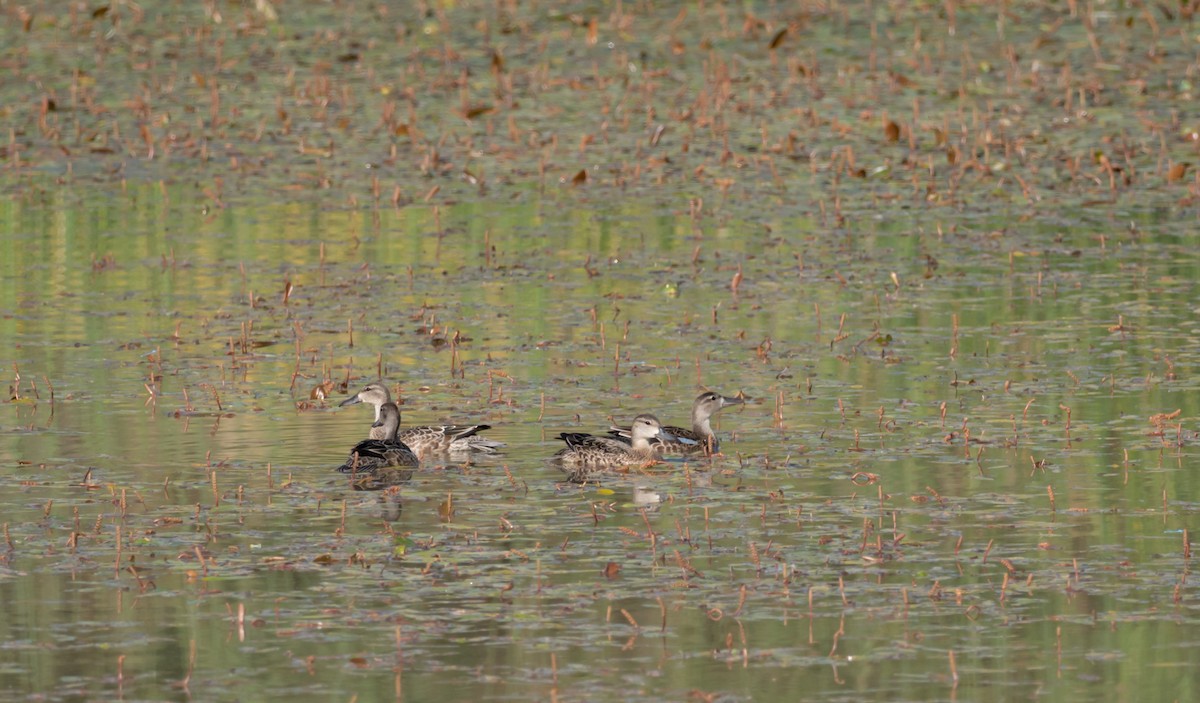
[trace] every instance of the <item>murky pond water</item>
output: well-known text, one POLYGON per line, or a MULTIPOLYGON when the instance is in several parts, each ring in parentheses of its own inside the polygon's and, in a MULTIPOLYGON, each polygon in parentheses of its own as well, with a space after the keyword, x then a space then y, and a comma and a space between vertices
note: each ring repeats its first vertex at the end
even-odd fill
POLYGON ((1190 29, 1174 7, 820 5, 556 6, 436 4, 399 12, 380 7, 213 3, 151 9, 114 5, 3 8, 9 121, 0 215, 0 361, 10 380, 0 431, 8 487, 0 501, 0 690, 11 699, 797 700, 1192 699, 1197 593, 1190 577, 1195 526, 1200 255, 1195 244, 1190 29), (579 486, 549 462, 562 431, 598 431, 646 411, 680 425, 700 388, 748 398, 716 416, 722 456, 669 462, 579 486), (337 403, 380 375, 398 396, 406 424, 485 422, 503 453, 429 458, 410 483, 357 492, 334 470, 369 429, 371 410, 337 403))

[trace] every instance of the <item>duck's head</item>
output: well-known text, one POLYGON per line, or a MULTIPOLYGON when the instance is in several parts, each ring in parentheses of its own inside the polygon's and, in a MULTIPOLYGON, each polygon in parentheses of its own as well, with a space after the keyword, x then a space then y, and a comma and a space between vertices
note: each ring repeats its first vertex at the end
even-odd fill
POLYGON ((699 395, 695 400, 693 406, 693 420, 701 422, 705 421, 714 414, 729 405, 744 404, 744 399, 739 397, 728 397, 712 391, 708 391, 699 395))
POLYGON ((388 400, 379 406, 379 417, 371 427, 382 427, 385 431, 385 439, 391 440, 395 439, 397 433, 401 422, 401 417, 398 405, 388 400))
POLYGON ((635 445, 654 439, 665 441, 675 441, 675 436, 665 431, 657 418, 651 414, 641 414, 634 418, 630 428, 630 435, 635 445))
POLYGON ((361 403, 365 403, 378 408, 386 403, 391 402, 390 392, 384 384, 380 382, 373 382, 366 386, 357 393, 340 402, 340 406, 346 406, 361 403))

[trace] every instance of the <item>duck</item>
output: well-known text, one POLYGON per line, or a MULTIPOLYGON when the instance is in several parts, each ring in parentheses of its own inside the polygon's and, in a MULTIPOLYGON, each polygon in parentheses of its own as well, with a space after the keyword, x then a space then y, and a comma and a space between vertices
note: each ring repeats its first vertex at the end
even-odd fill
MULTIPOLYGON (((407 445, 418 455, 441 451, 458 452, 478 451, 485 453, 494 453, 505 444, 482 436, 478 432, 490 429, 491 425, 434 425, 410 427, 399 430, 397 439, 407 445)), ((388 388, 382 382, 372 382, 340 403, 339 407, 365 403, 375 408, 376 420, 369 434, 369 439, 383 439, 384 435, 379 423, 381 409, 384 404, 392 402, 388 388)))
MULTIPOLYGON (((729 405, 737 405, 744 404, 744 399, 739 397, 728 397, 712 391, 707 391, 699 395, 692 404, 692 429, 687 429, 674 426, 667 426, 663 428, 666 433, 674 436, 673 440, 659 440, 652 445, 657 455, 686 455, 698 453, 713 454, 718 453, 719 441, 712 429, 710 421, 712 415, 729 405)), ((627 444, 630 440, 630 427, 614 426, 609 429, 609 435, 627 444)))
POLYGON ((571 475, 572 480, 581 480, 592 472, 614 469, 655 460, 656 456, 650 440, 673 441, 674 437, 664 431, 659 420, 653 414, 639 414, 630 426, 631 436, 625 441, 609 436, 600 436, 583 433, 561 433, 558 437, 568 445, 556 453, 554 459, 563 471, 571 475))
POLYGON ((389 401, 380 405, 380 419, 372 426, 373 434, 375 429, 383 430, 384 438, 371 438, 361 441, 351 450, 349 458, 338 470, 343 473, 362 474, 374 474, 383 472, 393 467, 416 467, 420 464, 418 457, 406 443, 397 439, 397 433, 400 423, 400 412, 395 403, 389 401))

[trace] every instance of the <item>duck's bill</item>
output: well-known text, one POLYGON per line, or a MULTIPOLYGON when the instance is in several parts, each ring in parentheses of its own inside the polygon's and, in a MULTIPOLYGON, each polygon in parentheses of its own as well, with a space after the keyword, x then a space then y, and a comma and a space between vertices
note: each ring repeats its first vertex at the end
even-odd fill
POLYGON ((357 394, 346 399, 339 403, 339 407, 344 406, 353 405, 362 402, 360 397, 357 394))
POLYGON ((746 403, 745 402, 744 398, 738 397, 732 397, 722 396, 722 406, 729 405, 742 404, 746 403))

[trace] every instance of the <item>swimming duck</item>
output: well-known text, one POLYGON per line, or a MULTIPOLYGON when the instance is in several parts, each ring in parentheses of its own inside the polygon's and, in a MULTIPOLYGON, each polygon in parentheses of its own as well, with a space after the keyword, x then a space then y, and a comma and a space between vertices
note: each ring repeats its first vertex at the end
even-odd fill
MULTIPOLYGON (((652 445, 657 455, 678 455, 700 453, 717 453, 720 442, 711 428, 710 417, 727 405, 744 404, 744 399, 736 397, 727 397, 710 391, 700 394, 694 401, 692 411, 692 429, 670 426, 663 427, 664 431, 676 438, 670 441, 660 440, 652 445)), ((629 442, 630 429, 626 427, 613 426, 608 433, 620 441, 629 442)))
POLYGON ((377 473, 392 467, 415 467, 419 465, 418 457, 409 446, 396 438, 400 422, 400 413, 396 404, 389 401, 380 406, 380 418, 372 427, 372 433, 376 429, 381 429, 384 435, 381 439, 367 439, 360 442, 351 450, 349 459, 337 470, 344 473, 363 474, 377 473))
MULTIPOLYGON (((490 425, 435 425, 410 427, 399 430, 397 439, 407 445, 418 455, 438 451, 462 452, 467 451, 476 451, 493 453, 505 444, 476 434, 484 430, 490 429, 490 425)), ((366 386, 356 394, 341 402, 340 407, 361 403, 366 403, 374 407, 376 412, 376 423, 368 436, 372 439, 382 439, 384 435, 378 423, 382 405, 391 402, 390 392, 384 384, 375 381, 366 386)))
POLYGON ((636 416, 631 426, 631 437, 625 441, 613 437, 592 435, 584 433, 563 433, 558 436, 568 445, 553 456, 560 464, 563 471, 569 473, 572 479, 585 478, 587 473, 626 466, 654 460, 655 456, 650 440, 671 441, 675 438, 664 431, 658 419, 649 413, 636 416))

